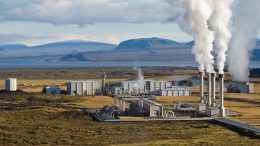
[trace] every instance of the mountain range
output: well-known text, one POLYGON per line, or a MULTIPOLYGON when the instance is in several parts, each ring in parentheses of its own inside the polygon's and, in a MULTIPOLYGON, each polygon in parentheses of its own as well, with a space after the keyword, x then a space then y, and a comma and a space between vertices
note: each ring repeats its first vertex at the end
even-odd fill
MULTIPOLYGON (((99 42, 83 41, 74 40, 72 41, 65 41, 52 43, 41 45, 33 46, 29 46, 22 44, 16 44, 0 45, 0 59, 28 59, 64 61, 129 61, 138 60, 169 61, 193 61, 195 56, 191 53, 191 49, 194 45, 194 41, 186 42, 179 42, 172 40, 160 38, 152 37, 154 38, 146 38, 132 39, 124 41, 117 45, 113 44, 99 42)), ((260 40, 256 40, 256 49, 252 51, 251 59, 260 61, 260 40)))

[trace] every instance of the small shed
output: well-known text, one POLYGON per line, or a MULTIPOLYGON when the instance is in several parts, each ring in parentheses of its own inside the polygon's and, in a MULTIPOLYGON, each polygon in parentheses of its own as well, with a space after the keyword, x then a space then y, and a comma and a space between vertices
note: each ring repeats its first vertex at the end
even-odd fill
POLYGON ((43 92, 49 95, 53 94, 54 95, 60 95, 61 93, 61 87, 57 85, 53 86, 45 86, 43 90, 43 92))

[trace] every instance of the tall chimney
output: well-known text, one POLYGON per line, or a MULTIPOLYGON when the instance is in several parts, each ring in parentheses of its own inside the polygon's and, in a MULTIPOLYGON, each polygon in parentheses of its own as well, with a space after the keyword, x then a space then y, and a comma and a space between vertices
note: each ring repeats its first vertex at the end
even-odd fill
POLYGON ((102 86, 102 94, 104 95, 105 94, 105 90, 106 78, 106 73, 103 73, 102 86))
POLYGON ((200 103, 205 103, 204 98, 204 72, 202 71, 203 72, 199 72, 200 78, 200 103))
POLYGON ((220 108, 219 106, 220 110, 220 115, 221 117, 225 117, 226 116, 224 104, 224 74, 219 74, 220 82, 220 94, 219 92, 220 96, 220 108))
POLYGON ((212 101, 212 105, 215 106, 216 106, 215 96, 216 88, 216 73, 211 73, 211 86, 212 84, 211 88, 212 86, 211 90, 212 92, 211 91, 212 101))
POLYGON ((211 101, 212 96, 211 98, 211 91, 212 93, 211 89, 211 85, 212 87, 211 82, 211 73, 208 73, 208 86, 207 87, 208 91, 207 96, 208 94, 207 101, 207 105, 210 106, 211 106, 212 100, 211 101))

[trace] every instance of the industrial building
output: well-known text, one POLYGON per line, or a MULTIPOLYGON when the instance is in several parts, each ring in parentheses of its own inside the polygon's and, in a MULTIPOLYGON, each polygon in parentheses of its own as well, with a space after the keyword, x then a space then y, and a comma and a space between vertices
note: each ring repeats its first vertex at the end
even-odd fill
POLYGON ((174 86, 170 88, 161 89, 159 93, 160 96, 190 96, 191 94, 191 93, 190 89, 184 88, 179 88, 174 86))
POLYGON ((7 78, 5 81, 5 91, 11 92, 12 91, 16 91, 17 89, 17 79, 15 78, 7 78))
POLYGON ((231 82, 229 86, 227 88, 227 92, 232 93, 252 93, 256 92, 254 90, 254 83, 246 82, 231 82))
POLYGON ((132 94, 132 95, 136 94, 153 93, 155 94, 156 93, 163 89, 173 86, 171 82, 163 81, 148 80, 144 80, 143 82, 137 80, 135 81, 122 81, 121 84, 122 89, 124 94, 132 94))
POLYGON ((141 116, 145 116, 153 118, 162 118, 164 116, 163 113, 163 105, 157 103, 153 101, 143 98, 142 98, 139 100, 131 102, 130 107, 130 111, 134 112, 136 114, 141 116))
POLYGON ((61 93, 61 87, 57 85, 53 86, 45 86, 43 89, 43 93, 50 95, 52 94, 55 95, 60 95, 61 93))
POLYGON ((67 93, 71 95, 81 95, 79 96, 90 95, 101 94, 102 92, 102 81, 100 80, 88 80, 84 81, 72 81, 68 83, 66 83, 67 87, 67 93))

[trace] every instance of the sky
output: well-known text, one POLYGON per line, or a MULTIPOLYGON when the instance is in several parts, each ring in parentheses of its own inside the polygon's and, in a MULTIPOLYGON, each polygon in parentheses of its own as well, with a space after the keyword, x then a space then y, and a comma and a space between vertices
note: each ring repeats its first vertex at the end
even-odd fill
POLYGON ((0 0, 0 44, 20 43, 30 45, 36 45, 59 41, 72 40, 78 40, 95 41, 116 44, 128 39, 150 37, 158 37, 170 39, 178 41, 188 41, 192 40, 192 37, 183 32, 175 23, 165 23, 169 16, 169 7, 165 0, 85 0, 0 0))

